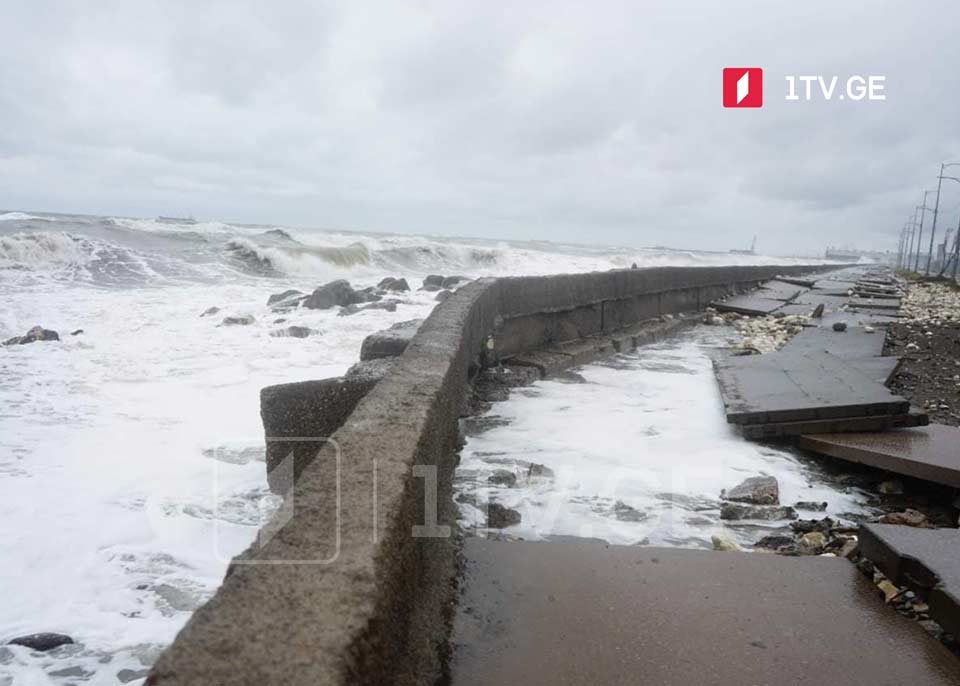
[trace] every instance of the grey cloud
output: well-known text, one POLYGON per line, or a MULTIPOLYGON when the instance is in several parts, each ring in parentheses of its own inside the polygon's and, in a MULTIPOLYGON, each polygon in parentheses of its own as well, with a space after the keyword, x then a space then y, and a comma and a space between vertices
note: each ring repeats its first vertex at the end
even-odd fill
MULTIPOLYGON (((151 215, 186 212, 213 219, 330 227, 724 249, 747 244, 755 233, 765 251, 810 253, 830 242, 895 247, 897 232, 925 186, 931 188, 940 159, 959 159, 960 45, 952 36, 960 6, 935 0, 914 3, 878 2, 866 7, 824 2, 780 4, 747 0, 721 3, 527 2, 511 6, 461 2, 154 2, 136 0, 81 4, 42 0, 5 7, 7 32, 0 46, 0 207, 151 215), (783 76, 803 73, 887 75, 887 101, 880 103, 786 103, 783 76), (757 112, 725 110, 719 104, 723 66, 762 66, 765 70, 765 107, 757 112)), ((956 213, 960 184, 945 193, 946 213, 956 213)))

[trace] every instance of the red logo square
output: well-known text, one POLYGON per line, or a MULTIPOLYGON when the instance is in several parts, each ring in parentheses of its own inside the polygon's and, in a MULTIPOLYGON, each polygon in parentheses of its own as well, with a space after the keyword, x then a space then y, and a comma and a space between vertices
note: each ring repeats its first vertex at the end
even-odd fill
POLYGON ((757 108, 762 107, 763 91, 763 72, 761 68, 744 68, 723 68, 723 106, 727 108, 757 108))

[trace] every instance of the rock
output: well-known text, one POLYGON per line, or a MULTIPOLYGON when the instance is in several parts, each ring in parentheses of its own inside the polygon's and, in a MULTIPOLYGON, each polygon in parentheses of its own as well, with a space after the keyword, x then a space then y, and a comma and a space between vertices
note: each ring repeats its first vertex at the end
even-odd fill
POLYGON ((521 514, 515 510, 504 506, 498 503, 489 503, 487 510, 487 527, 492 528, 501 529, 521 523, 521 514))
POLYGON ((209 308, 202 313, 201 313, 200 317, 211 316, 217 314, 222 310, 218 307, 214 306, 209 308))
POLYGON ((448 289, 470 279, 464 276, 454 275, 445 277, 439 285, 444 289, 448 289))
POLYGON ((448 290, 440 290, 437 294, 434 301, 442 302, 448 299, 453 293, 452 291, 448 290))
POLYGON ((290 289, 279 293, 268 296, 267 306, 271 306, 280 303, 280 304, 300 298, 305 295, 301 291, 294 289, 290 289))
POLYGON ((839 557, 846 558, 850 558, 856 551, 858 547, 858 541, 855 539, 847 539, 837 553, 839 557))
POLYGON ((283 323, 287 321, 287 318, 283 317, 281 317, 276 319, 271 323, 275 324, 279 324, 283 323))
POLYGON ((488 483, 495 485, 507 487, 512 487, 516 485, 517 481, 517 477, 514 472, 507 470, 496 470, 493 474, 488 477, 488 483))
POLYGON ((429 292, 436 292, 442 290, 442 287, 439 285, 432 284, 423 286, 418 290, 429 292))
POLYGON ((832 327, 833 331, 838 332, 845 332, 847 329, 847 322, 835 322, 832 327))
POLYGON ((635 522, 645 521, 648 517, 648 514, 637 509, 618 499, 613 506, 613 513, 616 519, 620 521, 635 522))
POLYGON ((898 587, 885 578, 877 584, 877 588, 882 592, 886 603, 889 603, 895 599, 900 593, 898 587))
POLYGON ((251 315, 243 315, 239 316, 229 316, 224 318, 221 323, 222 326, 246 326, 251 325, 255 322, 255 318, 251 315))
POLYGON ((386 357, 392 357, 401 355, 415 335, 423 321, 421 318, 397 323, 387 329, 379 331, 366 337, 362 343, 360 355, 360 360, 369 360, 386 357))
POLYGON ((823 533, 828 533, 833 527, 835 523, 831 518, 827 517, 820 520, 800 520, 791 522, 790 526, 792 530, 798 533, 803 534, 814 531, 819 531, 823 533))
POLYGON ((128 683, 147 676, 151 670, 147 669, 134 670, 130 669, 122 669, 116 673, 117 679, 122 683, 128 683))
POLYGON ((934 528, 925 515, 919 511, 908 508, 902 512, 889 513, 882 516, 878 520, 880 523, 901 525, 922 528, 934 528))
POLYGON ((284 337, 305 338, 314 334, 318 333, 316 330, 303 326, 292 325, 285 328, 276 330, 271 332, 269 336, 276 337, 284 337))
POLYGON ((735 503, 726 503, 721 507, 720 520, 742 520, 746 519, 763 520, 792 520, 797 518, 796 511, 790 506, 757 506, 735 503))
POLYGON ((20 345, 32 343, 40 341, 60 341, 59 335, 56 331, 45 329, 39 325, 33 327, 23 336, 14 337, 4 341, 3 345, 20 345))
POLYGON ((75 643, 74 639, 68 635, 50 632, 41 632, 22 636, 14 638, 8 641, 6 645, 15 645, 24 646, 40 652, 45 652, 63 645, 71 644, 75 643))
POLYGON ((82 329, 77 329, 69 333, 71 336, 75 336, 79 335, 84 334, 84 330, 82 329))
POLYGON ((444 277, 441 275, 433 275, 429 275, 423 279, 423 286, 425 290, 427 287, 434 286, 438 290, 443 287, 444 277))
POLYGON ((370 294, 356 291, 350 285, 348 281, 340 279, 328 283, 315 289, 312 294, 303 301, 303 306, 312 309, 329 309, 336 306, 344 307, 346 306, 371 301, 370 294))
POLYGON ((799 501, 794 506, 795 509, 800 510, 821 512, 827 510, 828 502, 799 501))
POLYGON ((771 476, 751 477, 729 490, 721 493, 722 498, 728 501, 750 503, 760 505, 775 505, 779 503, 779 489, 777 479, 771 476))
POLYGON ((380 289, 390 291, 397 291, 399 292, 411 290, 405 278, 386 277, 379 282, 377 286, 380 289))
POLYGON ((824 312, 825 306, 823 303, 819 303, 811 314, 811 318, 822 318, 824 312))
POLYGON ((889 480, 880 483, 877 488, 878 492, 882 494, 893 495, 902 494, 904 491, 903 483, 898 480, 889 480))
POLYGON ((391 312, 395 312, 398 304, 396 300, 381 300, 383 301, 373 302, 363 305, 352 304, 340 309, 337 316, 350 316, 366 310, 383 310, 391 312))
POLYGON ((356 363, 349 368, 344 376, 345 379, 357 380, 372 383, 376 382, 386 376, 388 372, 392 369, 396 360, 392 357, 363 361, 356 363))
POLYGON ((537 463, 530 463, 527 472, 527 478, 553 478, 554 474, 554 471, 544 465, 537 463))
POLYGON ((823 551, 827 541, 826 536, 821 531, 813 531, 805 534, 800 538, 799 545, 802 552, 809 554, 817 554, 823 551))
POLYGON ((763 537, 754 544, 754 547, 767 550, 773 550, 779 552, 797 552, 798 548, 797 544, 793 537, 785 534, 771 534, 763 537))
POLYGON ((724 533, 712 535, 711 539, 714 550, 728 552, 741 551, 742 549, 730 536, 724 533))

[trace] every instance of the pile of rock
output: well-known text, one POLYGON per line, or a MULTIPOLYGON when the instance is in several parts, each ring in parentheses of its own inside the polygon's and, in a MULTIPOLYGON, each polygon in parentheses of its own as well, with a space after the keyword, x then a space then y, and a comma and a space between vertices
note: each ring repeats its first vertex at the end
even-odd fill
POLYGON ((724 520, 789 520, 798 518, 794 508, 780 505, 779 496, 779 484, 774 476, 758 476, 748 478, 733 488, 721 491, 721 497, 725 502, 721 508, 720 518, 724 520))
POLYGON ((717 326, 732 325, 742 337, 734 346, 734 350, 744 354, 761 354, 778 350, 794 336, 800 332, 810 319, 807 315, 782 315, 747 316, 732 312, 718 313, 712 308, 708 308, 702 320, 705 324, 717 326))
POLYGON ((906 297, 902 299, 900 313, 915 322, 930 323, 937 325, 944 322, 955 322, 960 321, 960 289, 945 283, 929 282, 918 282, 910 285, 906 297))

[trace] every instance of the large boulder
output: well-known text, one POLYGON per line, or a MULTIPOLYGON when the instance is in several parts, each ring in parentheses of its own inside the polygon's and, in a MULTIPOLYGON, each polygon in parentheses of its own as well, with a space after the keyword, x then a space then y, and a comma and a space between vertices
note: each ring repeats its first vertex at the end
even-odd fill
POLYGON ((25 335, 13 337, 3 342, 3 345, 8 345, 27 344, 40 341, 59 341, 60 337, 56 331, 45 329, 39 325, 31 328, 25 335))
POLYGON ((790 506, 758 506, 728 502, 721 507, 720 520, 792 520, 797 519, 797 512, 790 506))
POLYGON ((346 280, 340 279, 328 283, 315 289, 313 293, 303 301, 303 306, 312 309, 329 309, 336 306, 343 307, 368 301, 367 294, 354 290, 346 280))
POLYGON ((428 289, 438 290, 442 287, 444 280, 444 276, 433 274, 424 278, 423 283, 424 289, 428 289))
POLYGON ((728 491, 724 491, 721 495, 724 500, 761 505, 775 505, 779 503, 779 487, 776 478, 771 476, 750 477, 728 491))
POLYGON ((387 329, 379 331, 366 337, 362 343, 360 355, 360 360, 371 360, 381 358, 398 356, 402 354, 418 330, 423 321, 421 318, 397 323, 387 329))
POLYGON ((280 293, 273 294, 268 297, 267 303, 268 307, 277 304, 283 305, 288 304, 294 304, 304 297, 306 297, 301 291, 294 289, 289 289, 280 293))
POLYGON ((43 632, 18 637, 11 639, 6 643, 9 645, 15 645, 24 646, 36 651, 45 652, 61 646, 74 643, 74 639, 68 635, 50 632, 43 632))
POLYGON ((493 502, 488 504, 487 513, 487 527, 490 528, 502 529, 514 525, 520 524, 522 520, 520 512, 498 503, 493 502))
POLYGON ((409 291, 410 287, 405 278, 386 277, 378 283, 377 287, 383 290, 400 292, 405 291, 409 291))
POLYGON ((444 278, 441 283, 441 287, 445 289, 449 289, 465 281, 469 280, 467 277, 458 275, 452 275, 444 278))

